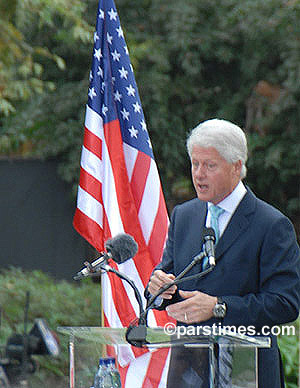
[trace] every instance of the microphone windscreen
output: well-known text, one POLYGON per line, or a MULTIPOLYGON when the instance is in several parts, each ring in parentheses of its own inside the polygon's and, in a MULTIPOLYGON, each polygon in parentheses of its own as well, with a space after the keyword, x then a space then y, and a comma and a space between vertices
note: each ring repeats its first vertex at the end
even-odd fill
POLYGON ((131 258, 134 257, 138 250, 138 245, 131 235, 125 234, 118 234, 113 238, 106 241, 105 246, 106 250, 111 255, 113 260, 117 263, 122 263, 131 258))
POLYGON ((213 228, 209 227, 204 227, 203 232, 203 240, 212 239, 213 239, 214 242, 216 238, 215 234, 215 230, 213 228))

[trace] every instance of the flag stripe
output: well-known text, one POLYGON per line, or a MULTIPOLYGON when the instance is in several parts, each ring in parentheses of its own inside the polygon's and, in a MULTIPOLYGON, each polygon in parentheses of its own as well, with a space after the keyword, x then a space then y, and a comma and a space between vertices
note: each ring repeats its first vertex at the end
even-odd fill
POLYGON ((161 380, 162 375, 164 371, 165 361, 168 357, 169 352, 169 348, 165 348, 159 350, 152 353, 151 358, 148 365, 148 369, 142 386, 144 388, 154 388, 158 387, 161 380), (161 361, 164 360, 164 362, 161 361))
POLYGON ((159 184, 160 184, 158 177, 156 166, 154 161, 152 159, 150 167, 147 181, 144 190, 143 198, 139 210, 139 220, 141 225, 143 225, 143 232, 146 243, 148 244, 149 240, 152 230, 153 225, 157 212, 159 201, 160 188, 159 184))
POLYGON ((97 137, 102 140, 103 140, 103 120, 101 116, 87 105, 86 106, 85 127, 97 137))
MULTIPOLYGON (((160 187, 159 204, 156 216, 154 220, 153 225, 152 232, 149 240, 148 247, 152 258, 156 258, 160 261, 165 244, 169 222, 167 215, 167 212, 162 190, 160 187)), ((153 261, 153 265, 157 264, 153 261)))
POLYGON ((100 202, 101 200, 102 185, 94 176, 90 174, 81 167, 80 172, 80 179, 79 184, 82 189, 87 192, 97 200, 100 202))
POLYGON ((77 207, 74 217, 73 224, 76 230, 92 245, 99 251, 103 250, 102 249, 103 230, 100 226, 85 214, 77 207))
POLYGON ((151 160, 148 156, 142 153, 138 153, 132 175, 131 180, 131 186, 134 197, 137 210, 139 211, 141 203, 144 197, 144 191, 147 181, 151 160))
POLYGON ((79 186, 78 188, 77 201, 77 208, 89 218, 97 224, 98 224, 101 229, 103 226, 103 208, 100 202, 93 198, 89 193, 85 191, 79 186))
POLYGON ((88 127, 85 127, 84 138, 84 139, 83 143, 85 148, 91 152, 101 160, 102 158, 102 140, 88 129, 88 127))

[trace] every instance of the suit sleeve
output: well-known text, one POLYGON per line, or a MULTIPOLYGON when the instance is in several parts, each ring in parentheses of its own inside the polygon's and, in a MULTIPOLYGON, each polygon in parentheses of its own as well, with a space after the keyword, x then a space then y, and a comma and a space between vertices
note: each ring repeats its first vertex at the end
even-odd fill
MULTIPOLYGON (((170 227, 169 225, 168 237, 161 262, 154 268, 153 272, 157 270, 161 270, 166 273, 170 273, 174 274, 173 257, 173 222, 172 222, 175 217, 176 211, 176 206, 172 213, 170 227)), ((164 299, 162 303, 153 307, 158 310, 163 310, 169 305, 180 301, 182 300, 177 289, 175 293, 171 299, 164 299)), ((151 295, 148 291, 148 286, 147 286, 144 293, 145 298, 149 301, 151 295)))
POLYGON ((274 221, 269 227, 264 237, 259 256, 259 283, 258 292, 241 296, 233 295, 222 296, 227 306, 227 312, 226 316, 223 320, 223 325, 241 325, 245 326, 252 325, 256 327, 269 326, 269 327, 293 321, 297 319, 299 311, 300 279, 300 255, 299 247, 296 241, 293 225, 286 217, 282 216, 274 221))

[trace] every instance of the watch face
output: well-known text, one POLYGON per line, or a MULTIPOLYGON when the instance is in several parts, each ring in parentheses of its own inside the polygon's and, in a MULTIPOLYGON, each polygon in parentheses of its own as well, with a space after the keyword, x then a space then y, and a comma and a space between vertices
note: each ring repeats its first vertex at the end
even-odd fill
POLYGON ((217 303, 214 308, 213 311, 214 316, 217 318, 223 318, 225 316, 226 312, 226 305, 224 304, 219 304, 217 303))

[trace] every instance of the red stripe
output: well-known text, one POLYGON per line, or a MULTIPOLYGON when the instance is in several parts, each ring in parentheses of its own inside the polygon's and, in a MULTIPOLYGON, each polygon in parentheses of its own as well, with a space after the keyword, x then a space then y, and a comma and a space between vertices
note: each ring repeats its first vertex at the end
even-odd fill
POLYGON ((168 222, 167 211, 162 191, 160 188, 160 193, 159 204, 156 216, 153 225, 152 233, 151 234, 148 245, 153 266, 157 265, 161 258, 163 251, 166 239, 168 227, 168 222))
POLYGON ((124 228, 124 231, 134 237, 139 247, 138 253, 135 257, 135 261, 137 264, 141 261, 144 266, 144 271, 139 272, 144 286, 149 279, 151 262, 147 245, 146 246, 138 216, 138 213, 136 208, 131 186, 129 182, 127 170, 123 152, 123 143, 120 131, 119 123, 117 120, 104 125, 104 131, 106 142, 110 157, 117 193, 117 197, 120 214, 124 228))
POLYGON ((169 348, 162 348, 152 353, 151 356, 150 363, 149 361, 147 372, 143 383, 142 388, 156 388, 159 386, 164 368, 168 356, 169 350, 169 348))
POLYGON ((102 159, 102 141, 99 137, 94 134, 86 127, 85 127, 83 144, 84 144, 85 149, 86 148, 94 154, 100 159, 102 159))
MULTIPOLYGON (((110 273, 108 274, 111 286, 113 301, 114 299, 114 305, 120 320, 125 328, 136 318, 135 312, 129 299, 126 291, 122 282, 115 274, 110 273)), ((110 266, 116 268, 115 262, 110 262, 110 266)))
POLYGON ((93 246, 100 252, 104 249, 103 238, 103 232, 99 225, 94 221, 88 217, 82 212, 77 208, 74 215, 73 224, 74 228, 93 246))
POLYGON ((119 369, 121 380, 121 386, 124 387, 125 387, 126 381, 127 373, 129 366, 129 365, 123 368, 119 367, 119 369))
POLYGON ((151 162, 151 158, 145 154, 140 151, 137 156, 131 179, 131 186, 137 211, 138 213, 143 197, 144 191, 151 162))
POLYGON ((92 196, 98 201, 103 204, 102 199, 102 184, 93 176, 81 167, 80 170, 80 179, 79 183, 80 187, 90 194, 92 196))

